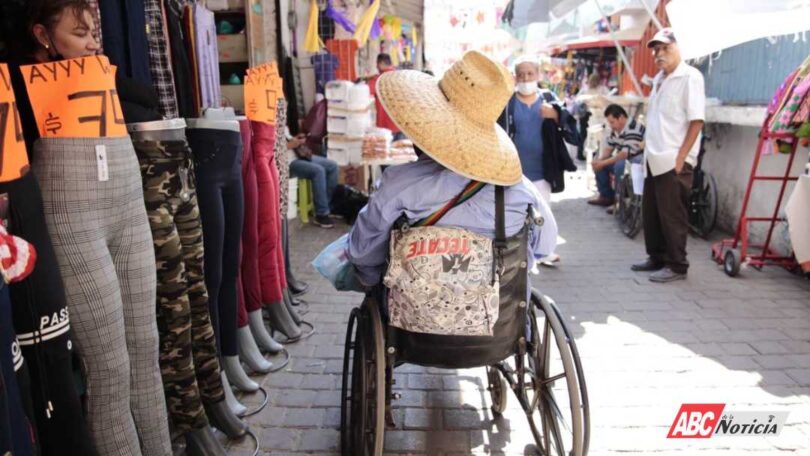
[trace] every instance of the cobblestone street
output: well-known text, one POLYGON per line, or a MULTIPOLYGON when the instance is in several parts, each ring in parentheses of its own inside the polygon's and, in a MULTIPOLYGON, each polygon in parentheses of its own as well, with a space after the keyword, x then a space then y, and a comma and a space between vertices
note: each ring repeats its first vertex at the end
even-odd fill
MULTIPOLYGON (((533 279, 534 286, 557 301, 576 339, 583 363, 590 397, 592 425, 591 454, 776 454, 810 454, 810 282, 776 268, 744 269, 739 278, 729 278, 709 258, 709 242, 689 238, 691 268, 688 280, 664 285, 649 283, 646 274, 630 272, 629 265, 645 257, 642 234, 633 241, 622 236, 613 218, 602 209, 585 204, 585 180, 581 172, 570 177, 567 191, 553 203, 562 239, 558 251, 563 261, 555 268, 543 268, 533 279), (726 410, 789 411, 786 427, 779 437, 764 437, 669 440, 665 436, 681 404, 686 403, 726 403, 726 410)), ((291 227, 296 276, 311 283, 311 291, 304 297, 309 307, 304 318, 315 324, 317 334, 288 348, 293 358, 288 368, 263 378, 271 402, 261 413, 248 419, 260 442, 262 454, 337 454, 339 437, 339 389, 346 324, 350 309, 361 302, 361 295, 335 292, 308 264, 320 249, 345 231, 344 224, 333 230, 323 230, 292 220, 291 227)), ((484 369, 450 371, 404 366, 395 372, 402 399, 395 402, 397 429, 386 432, 386 454, 462 455, 467 454, 532 454, 533 443, 525 417, 511 393, 508 412, 496 420, 490 410, 484 369)), ((247 454, 252 442, 245 440, 232 448, 233 454, 247 454)), ((259 399, 250 397, 243 399, 250 405, 259 399)))

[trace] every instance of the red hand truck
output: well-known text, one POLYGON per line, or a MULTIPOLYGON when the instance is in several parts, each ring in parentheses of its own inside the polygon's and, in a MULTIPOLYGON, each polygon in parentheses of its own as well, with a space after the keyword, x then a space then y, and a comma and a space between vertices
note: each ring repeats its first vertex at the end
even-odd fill
POLYGON ((712 258, 719 264, 723 265, 725 273, 731 277, 737 276, 742 265, 746 264, 759 269, 764 266, 769 265, 781 266, 791 271, 796 270, 799 266, 794 256, 784 256, 772 251, 771 244, 776 223, 785 221, 784 217, 778 215, 783 202, 788 182, 798 180, 798 176, 791 176, 790 172, 793 166, 797 148, 799 142, 793 133, 773 133, 769 131, 768 125, 772 115, 767 115, 759 135, 758 143, 746 191, 740 216, 734 237, 715 243, 712 247, 712 258), (786 168, 783 175, 765 176, 757 174, 762 154, 762 150, 767 140, 792 139, 792 143, 786 168), (781 182, 779 194, 773 212, 771 216, 748 216, 748 208, 753 187, 757 181, 772 181, 781 182), (764 222, 769 224, 766 238, 764 244, 752 243, 749 237, 749 224, 753 222, 764 222))

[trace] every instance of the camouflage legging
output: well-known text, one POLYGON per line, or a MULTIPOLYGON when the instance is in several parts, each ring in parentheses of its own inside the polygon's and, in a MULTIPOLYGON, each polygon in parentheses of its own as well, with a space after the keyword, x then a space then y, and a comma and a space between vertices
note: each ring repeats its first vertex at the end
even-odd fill
POLYGON ((203 427, 209 424, 202 403, 216 403, 224 398, 214 332, 209 315, 208 296, 204 279, 202 230, 188 145, 183 141, 134 141, 142 173, 146 209, 152 230, 157 266, 157 319, 160 338, 160 363, 169 413, 175 427, 182 432, 203 427))

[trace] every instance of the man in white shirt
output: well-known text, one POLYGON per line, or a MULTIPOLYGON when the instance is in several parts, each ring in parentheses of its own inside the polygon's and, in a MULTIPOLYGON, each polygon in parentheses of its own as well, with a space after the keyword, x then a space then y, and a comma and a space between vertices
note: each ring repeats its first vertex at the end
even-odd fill
POLYGON ((633 265, 633 271, 657 271, 649 277, 652 282, 668 282, 685 279, 689 264, 686 258, 686 244, 688 233, 688 197, 692 186, 693 168, 696 164, 700 145, 700 137, 705 117, 705 97, 703 76, 698 70, 682 61, 676 40, 671 29, 666 28, 659 31, 647 44, 652 50, 656 65, 660 70, 655 79, 648 106, 644 158, 646 175, 642 207, 645 241, 648 258, 645 262, 633 265))

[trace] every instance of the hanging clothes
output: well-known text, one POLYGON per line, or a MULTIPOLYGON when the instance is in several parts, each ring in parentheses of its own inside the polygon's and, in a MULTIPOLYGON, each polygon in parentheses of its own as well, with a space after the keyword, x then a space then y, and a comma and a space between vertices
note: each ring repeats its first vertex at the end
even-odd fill
POLYGON ((32 437, 36 434, 29 415, 24 406, 23 394, 30 396, 30 384, 24 384, 22 389, 18 383, 18 373, 24 366, 24 360, 19 351, 18 342, 11 323, 11 304, 8 288, 5 283, 0 283, 0 451, 4 454, 11 454, 30 455, 35 454, 35 442, 32 437))
POLYGON ((117 66, 119 72, 146 85, 153 85, 149 67, 149 48, 147 40, 144 0, 99 0, 99 5, 101 16, 102 36, 105 55, 109 57, 111 63, 117 66))
POLYGON ((339 65, 335 73, 336 80, 344 80, 353 81, 357 79, 356 67, 358 47, 358 43, 354 39, 342 40, 333 39, 327 41, 326 46, 330 53, 336 56, 339 62, 339 65))
POLYGON ((169 415, 175 428, 182 433, 208 426, 209 422, 204 410, 204 403, 212 404, 224 399, 215 336, 209 313, 208 297, 203 270, 203 235, 197 198, 190 151, 186 141, 184 124, 172 128, 164 120, 137 125, 138 131, 131 133, 141 169, 145 203, 152 231, 157 270, 157 324, 160 337, 160 364, 169 415))
POLYGON ((159 100, 160 111, 163 116, 170 119, 179 117, 177 97, 175 91, 175 80, 172 68, 171 56, 169 50, 167 22, 168 17, 161 0, 144 0, 147 31, 150 71, 159 100))
POLYGON ((100 54, 104 54, 103 43, 102 28, 100 18, 99 0, 87 0, 92 10, 92 14, 94 26, 93 34, 95 39, 99 46, 98 53, 100 54))
POLYGON ((197 69, 201 112, 208 108, 216 108, 220 107, 221 94, 218 49, 214 13, 199 3, 194 3, 193 8, 193 39, 197 69))
POLYGON ((199 117, 202 113, 200 108, 202 105, 202 91, 200 81, 200 76, 199 55, 198 53, 194 19, 194 4, 187 4, 183 9, 182 21, 185 40, 185 45, 189 61, 189 69, 191 78, 189 82, 190 83, 193 103, 193 113, 190 117, 199 117))
POLYGON ((336 79, 336 72, 339 65, 339 61, 337 57, 330 53, 326 52, 324 53, 312 55, 310 59, 314 69, 316 82, 316 92, 323 94, 325 93, 325 84, 336 79))
MULTIPOLYGON (((289 208, 289 156, 287 152, 287 140, 284 134, 277 134, 275 146, 275 165, 278 171, 279 176, 280 198, 280 215, 282 220, 286 220, 289 208)), ((279 98, 277 108, 276 125, 283 126, 287 125, 287 103, 284 98, 279 98)))
POLYGON ((169 40, 169 51, 174 79, 174 88, 176 95, 179 116, 185 118, 196 117, 196 112, 193 87, 193 73, 185 42, 186 33, 183 26, 183 11, 185 4, 185 0, 164 0, 162 5, 166 14, 166 24, 168 28, 169 40))

